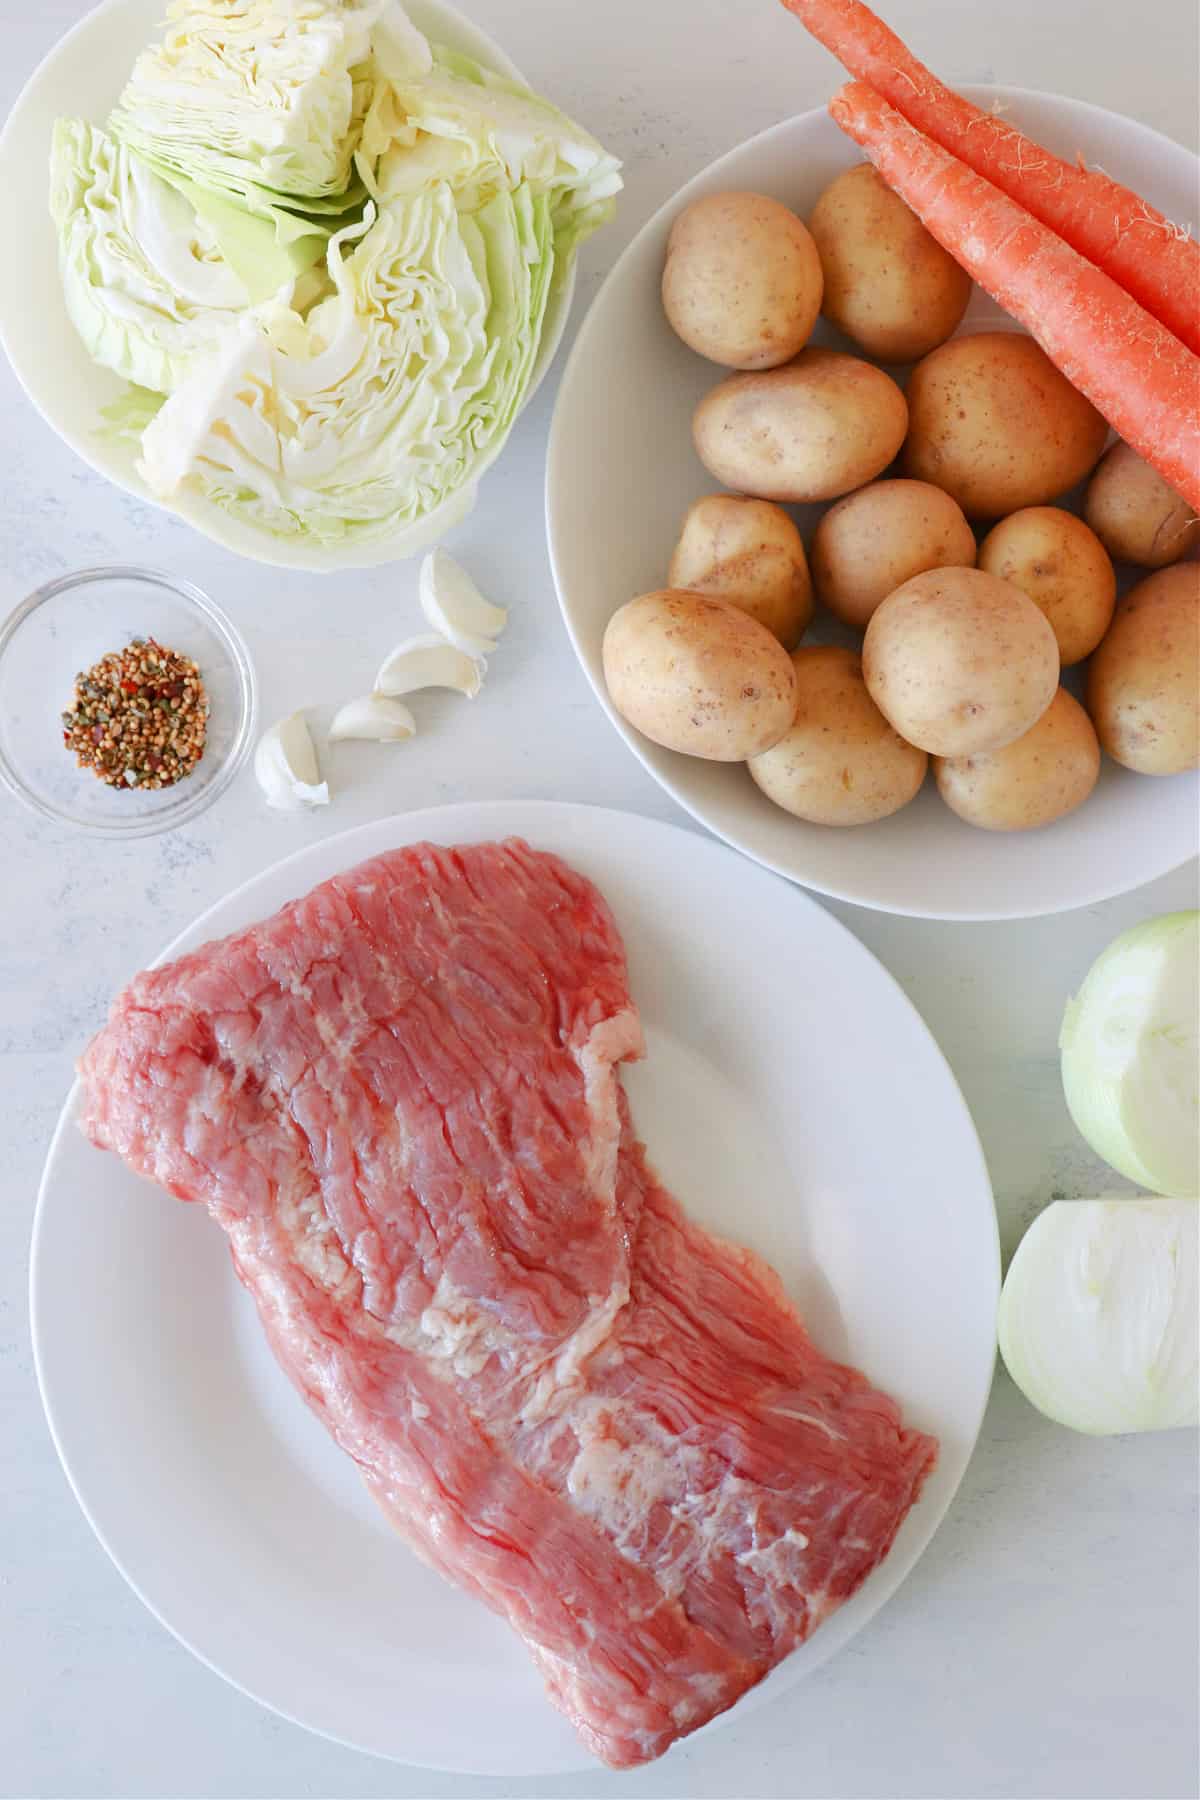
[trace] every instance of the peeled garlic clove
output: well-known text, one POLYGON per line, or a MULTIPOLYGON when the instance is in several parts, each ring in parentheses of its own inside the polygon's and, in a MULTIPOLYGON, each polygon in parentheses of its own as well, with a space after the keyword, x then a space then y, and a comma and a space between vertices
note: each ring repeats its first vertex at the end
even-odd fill
POLYGON ((280 811, 298 812, 330 803, 328 786, 321 778, 315 750, 303 713, 297 712, 278 722, 263 734, 256 748, 254 763, 255 776, 269 805, 280 811))
POLYGON ((448 688, 472 699, 481 689, 486 664, 437 635, 429 634, 407 640, 396 647, 380 668, 375 684, 377 692, 386 697, 396 697, 430 687, 448 688))
POLYGON ((330 740, 368 740, 384 742, 402 742, 414 737, 417 728, 412 713, 398 700, 378 691, 349 702, 340 709, 334 719, 329 732, 330 740))
POLYGON ((444 550, 438 548, 424 559, 419 576, 420 604, 429 624, 455 647, 471 656, 484 656, 494 648, 494 642, 507 625, 507 611, 488 602, 464 568, 444 550))

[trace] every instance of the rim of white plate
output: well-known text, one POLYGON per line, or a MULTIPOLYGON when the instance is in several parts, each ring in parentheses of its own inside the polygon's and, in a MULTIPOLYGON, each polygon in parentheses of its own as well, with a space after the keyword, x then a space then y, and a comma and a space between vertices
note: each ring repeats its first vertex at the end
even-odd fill
MULTIPOLYGON (((30 1250, 29 1289, 30 1327, 35 1374, 47 1427, 68 1484, 97 1541, 134 1594, 163 1628, 214 1675, 274 1715, 331 1743, 402 1764, 404 1758, 364 1746, 334 1731, 310 1723, 227 1672, 159 1611, 110 1542, 88 1503, 62 1437, 44 1375, 39 1286, 43 1213, 52 1168, 60 1141, 74 1124, 82 1083, 77 1077, 67 1094, 47 1150, 38 1188, 30 1250)), ((979 1194, 987 1215, 993 1319, 998 1306, 1001 1280, 999 1233, 989 1169, 973 1115, 951 1066, 929 1025, 896 978, 852 931, 811 896, 788 883, 795 897, 875 970, 943 1070, 952 1095, 956 1099, 976 1167, 979 1194)), ((616 823, 630 820, 704 847, 704 854, 735 855, 731 847, 684 824, 672 824, 606 806, 564 801, 491 801, 457 803, 394 816, 409 825, 427 819, 435 831, 452 834, 455 817, 500 814, 524 807, 540 816, 598 815, 616 823)), ((285 872, 319 851, 345 846, 351 867, 357 842, 388 825, 388 819, 366 823, 305 846, 252 875, 210 905, 176 935, 147 966, 153 969, 172 959, 180 945, 223 908, 255 886, 265 874, 285 872)), ((994 1340, 967 1433, 959 1478, 944 1498, 908 1568, 872 1607, 859 1628, 865 1628, 898 1592, 931 1545, 957 1495, 975 1452, 992 1387, 996 1354, 994 1340)), ((776 1697, 759 1686, 689 1739, 689 1743, 751 1713, 776 1697)), ((472 1775, 478 1771, 451 1765, 424 1762, 413 1765, 439 1773, 472 1775)), ((810 1674, 844 1646, 832 1641, 828 1656, 814 1660, 810 1674)), ((585 1757, 575 1770, 598 1769, 592 1758, 585 1757)), ((542 1772, 546 1777, 569 1772, 557 1767, 542 1772)))

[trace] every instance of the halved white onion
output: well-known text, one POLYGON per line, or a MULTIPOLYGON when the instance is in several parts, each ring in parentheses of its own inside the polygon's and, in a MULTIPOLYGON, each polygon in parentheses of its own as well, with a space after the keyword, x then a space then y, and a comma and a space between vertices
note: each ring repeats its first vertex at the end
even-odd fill
POLYGON ((999 1313, 999 1345, 1009 1373, 1035 1407, 1054 1420, 1080 1432, 1103 1435, 1190 1426, 1200 1424, 1200 1373, 1198 1369, 1197 1222, 1200 1203, 1193 1199, 1107 1198, 1052 1203, 1034 1222, 1019 1246, 1005 1281, 999 1313))
POLYGON ((1200 1192, 1200 912, 1191 911, 1156 917, 1120 935, 1093 965, 1078 994, 1067 1006, 1060 1037, 1063 1084, 1067 1102, 1078 1129, 1097 1153, 1131 1181, 1159 1193, 1190 1196, 1200 1192))

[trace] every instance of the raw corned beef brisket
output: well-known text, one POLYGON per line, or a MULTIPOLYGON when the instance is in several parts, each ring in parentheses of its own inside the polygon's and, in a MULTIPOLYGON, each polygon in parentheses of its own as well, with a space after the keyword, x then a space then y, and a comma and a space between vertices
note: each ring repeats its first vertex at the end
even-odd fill
POLYGON ((643 1052, 620 936, 602 896, 564 863, 516 841, 451 849, 425 845, 382 856, 328 882, 258 926, 134 979, 82 1060, 87 1134, 182 1200, 202 1202, 224 1230, 280 1364, 363 1476, 396 1530, 420 1556, 508 1620, 527 1642, 551 1695, 598 1757, 619 1768, 647 1761, 736 1701, 849 1597, 884 1556, 937 1456, 934 1440, 903 1427, 896 1403, 814 1348, 773 1271, 754 1255, 701 1231, 658 1182, 634 1133, 616 1065, 643 1052))

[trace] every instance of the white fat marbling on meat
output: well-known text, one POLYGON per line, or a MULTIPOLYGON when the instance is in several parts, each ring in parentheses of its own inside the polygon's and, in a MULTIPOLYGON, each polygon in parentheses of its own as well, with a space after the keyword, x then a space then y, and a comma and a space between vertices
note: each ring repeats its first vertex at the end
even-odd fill
POLYGON ((673 1721, 682 1729, 686 1729, 697 1719, 710 1713, 713 1708, 717 1707, 724 1696, 724 1682, 721 1676, 694 1671, 689 1674, 689 1695, 684 1699, 676 1702, 671 1709, 673 1721))
POLYGON ((579 1446, 566 1478, 573 1504, 599 1524, 629 1560, 640 1561, 655 1510, 656 1577, 665 1596, 677 1599, 696 1575, 721 1558, 731 1558, 738 1570, 750 1621, 784 1629, 795 1618, 795 1592, 807 1592, 806 1563, 810 1535, 794 1526, 775 1533, 762 1521, 762 1490, 724 1467, 706 1447, 692 1445, 615 1399, 575 1405, 570 1419, 579 1446))
POLYGON ((480 1306, 477 1297, 466 1294, 443 1272, 440 1277, 430 1305, 424 1309, 419 1320, 420 1345, 414 1343, 412 1334, 394 1326, 389 1329, 389 1336, 448 1364, 459 1378, 469 1380, 481 1371, 493 1353, 511 1345, 512 1333, 496 1324, 480 1306))
POLYGON ((615 1207, 616 1178, 620 1128, 615 1067, 620 1061, 638 1059, 646 1053, 641 1021, 636 1012, 628 1008, 596 1025, 575 1056, 584 1078, 586 1103, 594 1125, 585 1156, 585 1171, 590 1187, 615 1207))
MULTIPOLYGON (((585 1173, 590 1187, 602 1200, 607 1212, 615 1214, 618 1158, 621 1130, 616 1067, 621 1061, 637 1059, 645 1054, 645 1040, 638 1012, 628 1008, 595 1026, 575 1056, 584 1078, 586 1103, 593 1127, 584 1155, 585 1173)), ((527 1425, 544 1417, 565 1390, 577 1384, 587 1360, 609 1340, 616 1320, 629 1301, 628 1266, 607 1294, 589 1295, 586 1321, 568 1340, 544 1374, 533 1386, 520 1416, 527 1425)))
POLYGON ((735 1560, 742 1565, 748 1565, 764 1575, 773 1573, 772 1565, 779 1560, 781 1552, 792 1546, 800 1550, 807 1550, 811 1539, 804 1533, 789 1527, 782 1535, 766 1545, 753 1547, 738 1554, 735 1560))
POLYGON ((821 1431, 830 1439, 838 1439, 843 1435, 831 1426, 829 1422, 812 1413, 785 1406, 775 1405, 770 1408, 771 1412, 778 1416, 788 1418, 810 1426, 821 1431))
POLYGON ((634 1517, 643 1518, 652 1505, 675 1499, 686 1454, 677 1443, 672 1456, 648 1441, 623 1442, 611 1432, 612 1415, 608 1408, 591 1408, 592 1428, 576 1426, 580 1446, 567 1476, 568 1492, 591 1516, 604 1519, 610 1525, 631 1523, 634 1517))
POLYGON ((355 1287, 361 1286, 361 1279, 349 1261, 333 1224, 326 1213, 319 1193, 315 1192, 296 1200, 281 1192, 279 1198, 279 1215, 291 1241, 296 1261, 313 1282, 331 1295, 338 1295, 349 1284, 355 1287))

